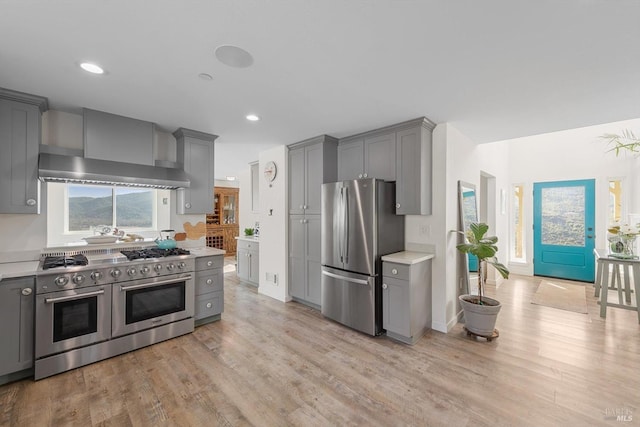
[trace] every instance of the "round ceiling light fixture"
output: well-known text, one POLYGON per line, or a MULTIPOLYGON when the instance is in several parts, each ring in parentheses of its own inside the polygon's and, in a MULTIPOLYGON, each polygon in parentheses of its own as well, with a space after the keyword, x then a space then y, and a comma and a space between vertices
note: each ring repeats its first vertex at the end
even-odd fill
POLYGON ((258 116, 254 114, 250 114, 246 116, 246 119, 250 121, 259 121, 261 118, 258 116))
POLYGON ((93 74, 104 74, 104 69, 101 67, 93 63, 87 62, 83 62, 79 64, 81 68, 86 71, 93 74))
POLYGON ((250 53, 239 47, 230 45, 220 45, 215 50, 215 56, 220 62, 231 67, 238 68, 245 68, 251 66, 253 63, 253 58, 250 53))

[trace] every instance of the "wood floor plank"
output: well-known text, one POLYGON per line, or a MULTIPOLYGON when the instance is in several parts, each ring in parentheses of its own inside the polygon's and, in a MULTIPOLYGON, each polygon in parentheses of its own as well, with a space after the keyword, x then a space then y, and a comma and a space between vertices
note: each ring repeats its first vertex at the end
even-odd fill
POLYGON ((412 347, 382 337, 372 338, 326 319, 316 310, 295 302, 285 304, 259 294, 255 288, 239 282, 234 273, 225 273, 225 310, 220 321, 201 326, 194 333, 35 382, 27 379, 0 387, 0 425, 15 426, 288 426, 366 425, 371 426, 610 426, 615 411, 629 411, 640 420, 640 381, 640 329, 635 312, 612 308, 602 320, 592 285, 584 284, 588 314, 581 314, 530 304, 540 279, 516 276, 486 291, 504 305, 497 323, 501 336, 492 342, 468 337, 459 323, 447 334, 430 331, 412 347))

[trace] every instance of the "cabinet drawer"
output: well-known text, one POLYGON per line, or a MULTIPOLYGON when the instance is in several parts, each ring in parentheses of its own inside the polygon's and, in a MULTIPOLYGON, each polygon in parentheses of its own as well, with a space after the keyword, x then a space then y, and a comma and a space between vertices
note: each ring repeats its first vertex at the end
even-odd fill
POLYGON ((255 250, 256 252, 259 248, 259 243, 256 241, 251 241, 243 240, 239 239, 237 245, 238 249, 255 250))
POLYGON ((196 258, 195 267, 196 271, 223 267, 224 260, 222 255, 216 255, 212 256, 200 257, 196 258))
POLYGON ((196 273, 195 286, 195 295, 199 295, 207 293, 214 291, 219 291, 223 289, 224 277, 223 268, 217 268, 215 269, 196 273))
POLYGON ((410 280, 410 266, 408 265, 401 264, 390 262, 383 262, 383 276, 390 277, 401 280, 410 280))
POLYGON ((223 313, 224 291, 216 291, 196 297, 195 312, 194 318, 197 320, 223 313))

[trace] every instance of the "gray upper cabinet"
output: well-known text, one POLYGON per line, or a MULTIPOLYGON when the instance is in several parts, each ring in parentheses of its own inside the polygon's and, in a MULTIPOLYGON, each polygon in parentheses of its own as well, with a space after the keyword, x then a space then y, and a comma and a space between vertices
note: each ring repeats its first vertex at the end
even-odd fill
POLYGON ((48 102, 46 98, 21 93, 0 88, 0 145, 1 149, 0 162, 0 213, 19 214, 40 214, 40 185, 38 179, 38 153, 41 140, 41 114, 48 109, 48 102))
POLYGON ((89 158, 154 166, 154 124, 149 122, 89 109, 83 109, 84 157, 89 158))
POLYGON ((396 137, 394 132, 389 133, 370 137, 364 139, 364 171, 363 178, 376 178, 388 181, 396 181, 396 137))
POLYGON ((341 139, 338 146, 338 180, 344 180, 364 178, 374 178, 396 182, 396 215, 431 215, 432 159, 432 132, 435 125, 425 117, 341 139))
POLYGON ((338 181, 350 180, 363 178, 364 162, 364 139, 358 139, 353 141, 345 142, 341 141, 338 147, 338 181))
POLYGON ((190 179, 190 188, 177 189, 177 214, 205 214, 213 211, 214 175, 214 141, 218 136, 181 128, 173 133, 177 143, 177 160, 184 168, 190 179))
POLYGON ((396 186, 396 214, 405 215, 430 215, 432 211, 432 132, 435 125, 426 119, 420 119, 409 128, 400 130, 396 133, 396 169, 397 173, 396 186))
POLYGON ((336 153, 337 139, 325 135, 297 143, 289 146, 289 214, 321 214, 321 188, 323 183, 336 181, 336 153))
POLYGON ((0 341, 2 345, 0 349, 0 377, 16 373, 23 370, 30 369, 33 365, 34 349, 33 351, 34 333, 34 277, 0 280, 0 341))

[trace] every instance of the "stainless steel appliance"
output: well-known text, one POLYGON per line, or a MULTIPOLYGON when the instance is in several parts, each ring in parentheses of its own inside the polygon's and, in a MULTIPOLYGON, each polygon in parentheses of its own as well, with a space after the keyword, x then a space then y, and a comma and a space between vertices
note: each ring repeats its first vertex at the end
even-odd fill
POLYGON ((325 316, 357 330, 372 335, 383 333, 382 322, 381 256, 404 250, 404 217, 395 215, 395 183, 371 179, 355 180, 323 184, 322 189, 322 214, 321 221, 322 239, 321 260, 322 264, 321 297, 321 312, 325 316))
POLYGON ((195 258, 186 251, 179 249, 163 250, 155 248, 134 247, 129 250, 94 249, 75 254, 57 254, 43 257, 36 281, 35 380, 120 354, 194 331, 194 282, 195 258))

